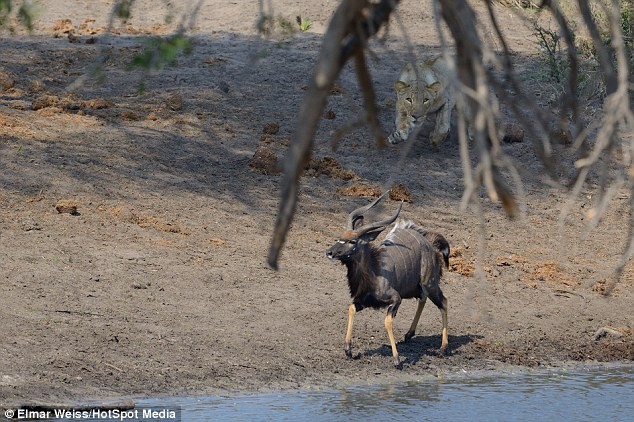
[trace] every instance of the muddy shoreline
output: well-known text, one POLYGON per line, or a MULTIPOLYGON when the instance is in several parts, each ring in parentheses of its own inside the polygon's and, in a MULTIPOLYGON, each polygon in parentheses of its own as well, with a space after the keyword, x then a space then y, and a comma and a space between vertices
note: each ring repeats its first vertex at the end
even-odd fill
MULTIPOLYGON (((335 152, 330 148, 331 132, 354 120, 362 103, 352 68, 345 68, 316 137, 315 158, 337 166, 337 171, 315 167, 303 178, 297 215, 276 273, 264 264, 277 207, 279 175, 251 162, 258 150, 279 161, 283 159, 321 37, 337 1, 319 1, 300 10, 295 1, 275 1, 286 16, 310 16, 314 27, 289 39, 263 40, 256 36, 257 1, 247 10, 232 4, 202 6, 194 35, 193 53, 157 74, 142 76, 124 69, 141 48, 143 35, 169 33, 172 27, 161 23, 164 10, 146 7, 147 13, 118 26, 117 34, 103 35, 108 9, 105 3, 48 1, 33 33, 2 34, 0 70, 11 83, 0 87, 0 342, 0 408, 35 402, 64 402, 327 387, 458 376, 489 371, 496 373, 631 364, 634 359, 632 265, 628 263, 619 283, 611 287, 609 277, 626 238, 628 192, 618 195, 597 229, 588 231, 585 221, 598 178, 593 178, 561 228, 559 221, 567 192, 543 185, 541 167, 529 141, 504 146, 520 166, 526 185, 527 214, 517 221, 507 220, 498 204, 481 199, 487 230, 482 277, 475 276, 475 263, 481 247, 477 213, 458 209, 463 191, 459 151, 454 131, 440 148, 432 148, 424 133, 395 178, 412 194, 412 202, 404 204, 402 216, 445 235, 454 252, 442 285, 449 302, 449 355, 439 357, 441 319, 437 308, 426 306, 416 336, 408 343, 401 342, 415 312, 415 301, 404 301, 393 326, 405 368, 395 371, 381 313, 366 309, 355 317, 352 361, 342 351, 349 299, 343 267, 324 258, 324 252, 340 233, 347 213, 370 199, 348 193, 384 188, 398 164, 400 148, 376 149, 366 128, 348 134, 335 152), (102 52, 106 51, 105 83, 87 83, 70 93, 67 89, 102 52), (596 339, 598 329, 612 329, 596 339), (137 91, 143 77, 145 92, 137 91)), ((393 125, 393 84, 406 50, 402 35, 395 32, 374 48, 381 59, 371 62, 383 128, 393 125)), ((437 51, 438 44, 426 2, 403 1, 412 13, 402 15, 419 50, 437 51)), ((511 45, 521 66, 536 62, 530 31, 508 13, 500 22, 514 30, 511 45)), ((388 199, 379 213, 386 216, 399 203, 388 199)))

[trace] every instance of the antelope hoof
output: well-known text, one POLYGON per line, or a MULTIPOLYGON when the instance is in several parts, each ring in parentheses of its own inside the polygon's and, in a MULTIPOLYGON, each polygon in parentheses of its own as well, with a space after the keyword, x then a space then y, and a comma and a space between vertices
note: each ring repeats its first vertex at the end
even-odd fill
POLYGON ((401 370, 403 369, 403 365, 399 357, 400 356, 396 356, 395 358, 394 356, 394 365, 396 369, 401 370))
POLYGON ((345 353, 347 357, 352 359, 352 354, 351 345, 349 344, 345 344, 344 349, 345 353))
POLYGON ((444 345, 440 347, 439 351, 439 355, 442 356, 446 356, 448 355, 447 350, 448 349, 447 345, 444 345))
POLYGON ((405 334, 404 341, 408 343, 415 334, 415 332, 413 331, 409 331, 405 334))

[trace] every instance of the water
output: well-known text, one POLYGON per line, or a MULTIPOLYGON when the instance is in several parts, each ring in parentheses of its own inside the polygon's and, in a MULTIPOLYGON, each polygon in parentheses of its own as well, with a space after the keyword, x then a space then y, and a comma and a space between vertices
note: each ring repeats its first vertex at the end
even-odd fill
POLYGON ((229 396, 140 401, 138 405, 181 405, 183 421, 299 421, 303 420, 317 421, 382 420, 414 418, 413 420, 438 420, 459 421, 463 420, 514 421, 558 420, 563 421, 634 421, 634 367, 607 370, 578 372, 560 371, 548 374, 527 374, 496 376, 465 376, 447 380, 435 379, 419 382, 370 386, 349 387, 336 390, 242 394, 229 396))
MULTIPOLYGON (((294 391, 259 394, 238 394, 225 396, 179 397, 137 400, 137 407, 156 409, 180 409, 181 421, 348 421, 353 420, 376 421, 396 420, 497 421, 634 421, 634 366, 598 370, 570 372, 562 369, 549 373, 533 373, 453 376, 447 379, 430 378, 425 381, 349 387, 339 389, 294 391)), ((171 419, 140 418, 131 420, 157 421, 175 421, 171 419)), ((117 419, 90 419, 110 422, 117 419)))

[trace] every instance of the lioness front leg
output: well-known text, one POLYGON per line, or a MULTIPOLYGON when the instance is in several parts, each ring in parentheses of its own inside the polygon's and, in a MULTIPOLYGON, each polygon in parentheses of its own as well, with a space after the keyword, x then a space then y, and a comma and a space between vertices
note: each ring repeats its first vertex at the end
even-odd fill
POLYGON ((447 137, 450 131, 451 109, 444 105, 437 113, 435 127, 431 135, 431 141, 433 145, 437 146, 444 141, 447 137))

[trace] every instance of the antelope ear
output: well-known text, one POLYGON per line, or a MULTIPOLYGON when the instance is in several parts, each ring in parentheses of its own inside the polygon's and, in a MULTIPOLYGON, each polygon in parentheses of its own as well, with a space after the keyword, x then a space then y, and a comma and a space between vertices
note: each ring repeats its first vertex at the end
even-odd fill
POLYGON ((362 226, 364 221, 364 217, 363 216, 359 216, 355 218, 352 223, 352 230, 355 230, 362 226))
POLYGON ((382 227, 377 229, 364 234, 360 238, 367 242, 371 242, 375 240, 377 237, 386 227, 382 227))

